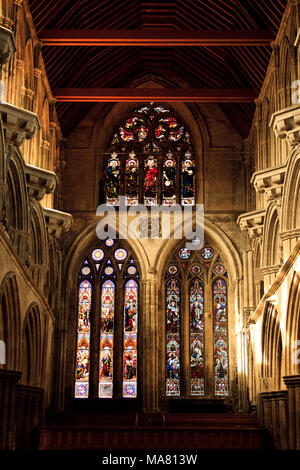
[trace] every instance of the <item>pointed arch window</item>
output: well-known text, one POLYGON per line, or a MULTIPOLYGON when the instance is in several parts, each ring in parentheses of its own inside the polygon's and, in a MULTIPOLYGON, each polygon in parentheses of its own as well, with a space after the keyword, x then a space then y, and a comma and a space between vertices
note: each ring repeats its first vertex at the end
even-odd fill
POLYGON ((205 245, 200 251, 190 250, 184 247, 177 249, 167 267, 165 277, 166 335, 166 397, 225 397, 229 395, 229 351, 228 328, 228 275, 220 256, 211 246, 205 245), (184 333, 182 337, 188 337, 188 347, 182 345, 181 332, 186 330, 188 324, 188 336, 184 333))
POLYGON ((107 239, 89 252, 87 257, 80 268, 78 279, 78 301, 75 379, 74 398, 88 398, 93 396, 92 391, 97 389, 96 397, 101 398, 111 398, 116 397, 133 398, 137 397, 138 351, 138 316, 139 294, 139 268, 132 253, 118 242, 111 239, 107 239))
POLYGON ((189 132, 175 112, 168 107, 154 103, 150 103, 134 110, 124 119, 115 130, 108 149, 109 158, 105 161, 106 169, 106 204, 111 205, 119 205, 119 195, 124 195, 127 206, 136 205, 140 202, 147 206, 162 204, 170 206, 177 204, 188 205, 195 205, 195 175, 194 150, 189 132))

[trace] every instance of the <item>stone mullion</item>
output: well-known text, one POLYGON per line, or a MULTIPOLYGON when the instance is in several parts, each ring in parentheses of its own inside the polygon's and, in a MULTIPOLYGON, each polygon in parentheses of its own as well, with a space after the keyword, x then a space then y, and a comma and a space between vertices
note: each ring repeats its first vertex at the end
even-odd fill
POLYGON ((154 276, 147 279, 143 284, 143 292, 144 296, 143 309, 143 327, 140 333, 140 342, 143 353, 143 358, 141 366, 143 380, 142 399, 142 403, 143 411, 147 413, 156 412, 158 411, 158 365, 159 361, 158 350, 158 307, 157 298, 158 286, 157 281, 154 276))
POLYGON ((214 398, 214 327, 213 304, 212 283, 210 282, 204 281, 204 381, 204 393, 206 397, 214 398))
MULTIPOLYGON (((124 301, 125 289, 124 282, 121 282, 120 279, 115 281, 116 290, 115 291, 115 305, 114 328, 114 346, 113 383, 113 394, 115 397, 122 398, 123 394, 123 354, 124 332, 124 322, 123 315, 124 301), (122 284, 122 288, 117 288, 122 284)), ((118 269, 117 265, 114 269, 118 269)), ((123 265, 122 270, 125 269, 123 265)))
POLYGON ((92 300, 91 319, 90 342, 90 359, 89 382, 90 386, 89 397, 92 398, 98 397, 99 359, 100 330, 100 324, 101 306, 100 302, 101 296, 101 285, 98 281, 97 276, 92 286, 92 300))

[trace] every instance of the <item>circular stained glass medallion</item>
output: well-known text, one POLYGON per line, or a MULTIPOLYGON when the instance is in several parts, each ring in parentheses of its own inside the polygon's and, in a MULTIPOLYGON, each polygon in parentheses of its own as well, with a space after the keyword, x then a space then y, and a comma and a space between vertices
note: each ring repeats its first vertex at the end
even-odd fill
POLYGON ((186 248, 183 248, 179 250, 178 254, 179 258, 185 260, 189 259, 191 255, 191 251, 186 248))
POLYGON ((201 250, 201 254, 202 258, 205 258, 203 259, 207 260, 211 259, 214 255, 214 250, 210 247, 206 247, 201 250))
POLYGON ((192 273, 196 275, 198 275, 201 271, 201 269, 199 265, 194 265, 191 270, 192 273))
POLYGON ((175 265, 171 265, 170 267, 169 265, 168 272, 169 274, 173 275, 177 273, 178 269, 175 265))
POLYGON ((84 267, 83 267, 81 271, 83 275, 88 275, 90 272, 90 268, 86 266, 84 267))
POLYGON ((137 271, 135 266, 129 266, 127 270, 127 273, 130 275, 134 275, 136 272, 137 271))
POLYGON ((109 267, 106 267, 104 271, 106 275, 110 275, 112 274, 114 270, 113 269, 111 266, 107 266, 109 267))
POLYGON ((114 245, 114 240, 109 238, 109 239, 106 240, 105 243, 107 247, 110 247, 114 245))
POLYGON ((225 271, 225 269, 223 265, 221 264, 216 264, 214 268, 215 273, 218 274, 223 274, 225 271))
POLYGON ((125 249, 121 248, 120 248, 115 251, 114 255, 117 261, 122 261, 126 259, 127 255, 127 251, 125 249))
POLYGON ((93 260, 98 261, 102 260, 104 257, 104 251, 101 249, 96 249, 92 252, 92 256, 93 260))

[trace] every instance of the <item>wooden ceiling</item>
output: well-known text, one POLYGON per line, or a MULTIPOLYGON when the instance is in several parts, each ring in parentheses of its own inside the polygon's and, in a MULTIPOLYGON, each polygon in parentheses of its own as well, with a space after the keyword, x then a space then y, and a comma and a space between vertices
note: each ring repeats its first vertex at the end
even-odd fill
MULTIPOLYGON (((39 37, 46 42, 47 30, 52 30, 50 37, 58 38, 70 36, 66 30, 89 30, 88 36, 98 38, 97 46, 78 46, 80 35, 75 45, 44 45, 42 50, 49 81, 52 89, 81 88, 128 88, 135 82, 149 76, 156 78, 170 88, 210 89, 214 92, 218 89, 237 89, 237 94, 246 90, 257 96, 263 82, 272 51, 269 39, 276 36, 286 4, 286 0, 194 0, 158 1, 75 0, 29 0, 33 20, 39 37), (135 31, 130 37, 130 32, 123 30, 144 30, 146 38, 151 37, 148 30, 164 31, 164 38, 168 38, 168 29, 171 38, 181 37, 179 31, 191 31, 191 37, 197 31, 208 31, 207 37, 220 38, 212 45, 205 45, 196 41, 195 45, 183 46, 165 39, 164 46, 152 45, 151 41, 144 45, 134 45, 132 37, 142 37, 135 31), (225 38, 231 37, 230 31, 241 31, 241 39, 256 34, 259 30, 264 32, 255 46, 241 40, 228 45, 225 38), (120 39, 114 45, 102 45, 98 35, 91 31, 107 30, 107 37, 120 39)), ((247 137, 255 108, 254 102, 224 102, 220 105, 242 137, 247 137)), ((56 103, 58 116, 65 137, 95 104, 88 102, 70 102, 56 103)))

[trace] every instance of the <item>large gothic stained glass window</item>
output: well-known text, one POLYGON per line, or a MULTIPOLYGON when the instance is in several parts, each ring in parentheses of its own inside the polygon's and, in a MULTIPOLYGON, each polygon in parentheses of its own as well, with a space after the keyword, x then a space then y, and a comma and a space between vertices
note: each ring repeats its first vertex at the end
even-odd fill
POLYGON ((110 156, 106 161, 106 204, 111 205, 119 205, 119 195, 124 195, 127 206, 136 205, 140 202, 147 206, 162 204, 169 206, 176 204, 189 205, 195 205, 195 176, 194 151, 189 132, 185 126, 172 110, 168 107, 154 103, 150 103, 135 110, 121 122, 115 131, 108 150, 110 156))
POLYGON ((76 350, 75 379, 74 398, 91 398, 91 390, 97 390, 97 398, 113 398, 119 394, 125 398, 135 398, 137 394, 138 350, 138 316, 139 294, 139 268, 128 250, 118 242, 108 238, 105 242, 100 242, 98 247, 91 250, 79 271, 78 284, 77 342, 76 350), (122 392, 116 392, 115 383, 122 383, 122 392), (90 358, 98 358, 91 363, 90 358), (94 370, 89 369, 91 364, 94 370))
POLYGON ((219 255, 211 246, 206 245, 200 250, 189 250, 184 247, 177 249, 166 270, 165 298, 166 314, 166 396, 171 397, 225 397, 229 395, 229 359, 228 320, 227 315, 228 307, 227 286, 228 278, 226 269, 219 255), (189 324, 189 348, 182 347, 181 340, 181 333, 189 324))

